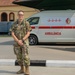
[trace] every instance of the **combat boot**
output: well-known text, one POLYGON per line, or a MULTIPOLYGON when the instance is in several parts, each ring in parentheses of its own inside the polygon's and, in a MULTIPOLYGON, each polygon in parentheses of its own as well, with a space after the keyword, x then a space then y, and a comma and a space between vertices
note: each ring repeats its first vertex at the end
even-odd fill
POLYGON ((24 66, 21 66, 21 68, 17 73, 17 74, 21 74, 25 72, 24 66))
POLYGON ((29 66, 27 66, 25 67, 25 71, 24 75, 30 75, 29 70, 29 66))

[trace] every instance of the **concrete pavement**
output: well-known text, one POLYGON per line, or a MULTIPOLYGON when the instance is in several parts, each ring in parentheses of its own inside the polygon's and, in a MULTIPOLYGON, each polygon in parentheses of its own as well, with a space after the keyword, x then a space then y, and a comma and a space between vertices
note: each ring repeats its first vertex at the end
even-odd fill
MULTIPOLYGON (((58 67, 60 68, 52 67, 30 67, 30 75, 75 75, 75 68, 63 68, 65 67, 62 68, 58 67)), ((12 66, 0 66, 0 75, 18 75, 18 74, 15 73, 21 68, 18 66, 14 66, 16 67, 12 66)), ((23 75, 24 74, 19 74, 19 75, 23 75)))
MULTIPOLYGON (((75 46, 63 46, 55 45, 57 46, 51 45, 38 45, 36 46, 30 46, 30 47, 29 51, 31 60, 54 60, 55 63, 56 63, 55 61, 60 60, 58 61, 62 60, 64 64, 64 60, 69 61, 75 60, 75 46)), ((75 75, 75 68, 71 68, 74 66, 68 67, 63 67, 65 66, 60 67, 56 66, 58 67, 36 67, 38 66, 31 67, 30 65, 30 75, 75 75)), ((12 62, 10 61, 9 60, 15 59, 14 60, 16 60, 16 56, 14 55, 13 48, 12 43, 13 45, 13 39, 10 37, 1 37, 0 40, 0 60, 2 59, 6 59, 6 60, 8 59, 9 62, 12 62)), ((18 74, 15 73, 21 68, 18 66, 5 66, 7 65, 3 66, 3 65, 1 66, 0 64, 0 75, 18 75, 18 74)), ((19 74, 19 75, 23 75, 24 74, 19 74)), ((16 61, 12 61, 14 62, 16 61)))

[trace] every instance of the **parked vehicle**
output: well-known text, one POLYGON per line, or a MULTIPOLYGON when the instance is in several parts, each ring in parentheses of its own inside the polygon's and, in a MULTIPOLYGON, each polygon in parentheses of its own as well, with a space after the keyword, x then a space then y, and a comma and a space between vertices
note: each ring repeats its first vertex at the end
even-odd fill
POLYGON ((11 26, 13 23, 14 22, 0 22, 0 33, 6 33, 10 34, 9 30, 11 26))
POLYGON ((75 10, 50 10, 48 11, 43 11, 33 15, 27 19, 29 22, 32 28, 31 35, 30 33, 29 41, 31 45, 37 44, 39 42, 49 42, 56 43, 58 42, 61 43, 65 42, 69 43, 67 42, 75 43, 75 10))

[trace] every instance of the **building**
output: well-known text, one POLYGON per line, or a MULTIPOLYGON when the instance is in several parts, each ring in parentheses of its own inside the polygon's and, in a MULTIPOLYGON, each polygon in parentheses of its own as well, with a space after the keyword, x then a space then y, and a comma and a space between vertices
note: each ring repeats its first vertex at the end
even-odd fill
POLYGON ((19 10, 23 10, 24 12, 25 18, 27 18, 33 14, 37 13, 39 11, 37 10, 32 8, 24 7, 26 6, 21 6, 11 3, 15 0, 0 0, 0 22, 4 21, 8 21, 6 22, 11 21, 15 21, 17 18, 17 13, 19 10))

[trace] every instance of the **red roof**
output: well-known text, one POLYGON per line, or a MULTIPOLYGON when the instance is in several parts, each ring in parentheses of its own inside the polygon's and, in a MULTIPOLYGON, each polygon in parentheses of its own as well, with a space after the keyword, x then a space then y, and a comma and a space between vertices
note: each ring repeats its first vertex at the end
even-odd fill
POLYGON ((15 0, 0 0, 0 6, 11 6, 16 4, 11 3, 15 0))

